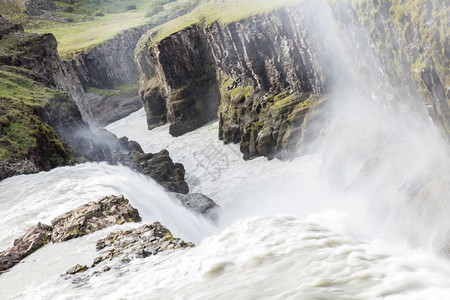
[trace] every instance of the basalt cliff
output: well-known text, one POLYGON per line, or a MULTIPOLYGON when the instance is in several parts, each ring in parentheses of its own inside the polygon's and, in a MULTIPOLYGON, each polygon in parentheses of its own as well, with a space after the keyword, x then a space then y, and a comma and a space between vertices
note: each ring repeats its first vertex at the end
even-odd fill
POLYGON ((383 84, 375 87, 382 94, 396 100, 394 106, 402 105, 424 107, 446 139, 450 135, 449 84, 448 62, 450 57, 447 12, 439 8, 445 7, 443 0, 413 1, 375 1, 332 1, 330 8, 320 1, 301 1, 294 5, 229 23, 219 22, 206 23, 201 21, 161 39, 156 33, 146 35, 139 43, 136 52, 136 60, 140 74, 140 96, 146 110, 148 127, 153 128, 169 121, 172 136, 181 135, 217 118, 219 122, 219 138, 226 143, 240 143, 240 149, 246 159, 260 156, 288 158, 295 154, 313 151, 315 137, 324 134, 315 122, 319 117, 327 121, 326 108, 330 92, 349 80, 355 80, 359 92, 369 94, 373 92, 367 83, 376 75, 383 84), (347 44, 358 46, 348 50, 353 57, 351 62, 358 71, 355 77, 344 62, 340 60, 332 37, 333 27, 347 44), (335 25, 326 24, 328 12, 338 21, 335 25))

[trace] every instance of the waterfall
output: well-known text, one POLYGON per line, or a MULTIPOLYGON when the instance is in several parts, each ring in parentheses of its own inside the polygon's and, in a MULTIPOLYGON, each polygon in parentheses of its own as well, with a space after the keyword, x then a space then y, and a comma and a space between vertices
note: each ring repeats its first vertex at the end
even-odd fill
POLYGON ((194 192, 202 192, 216 201, 224 209, 220 219, 215 223, 172 203, 166 192, 152 180, 125 167, 92 163, 56 169, 46 173, 14 177, 0 182, 0 247, 5 248, 28 227, 40 221, 47 222, 59 214, 108 194, 124 194, 140 212, 144 223, 159 221, 168 227, 174 235, 196 243, 196 248, 126 262, 116 261, 110 271, 85 279, 59 276, 76 263, 89 263, 95 255, 95 242, 109 232, 136 225, 117 226, 73 241, 43 247, 8 272, 0 276, 0 298, 74 299, 78 298, 219 299, 444 299, 450 296, 450 264, 448 260, 450 236, 450 181, 450 163, 447 144, 441 138, 426 113, 425 107, 414 99, 403 98, 386 74, 368 40, 353 40, 357 35, 349 35, 341 28, 349 22, 335 20, 333 10, 323 1, 311 1, 308 9, 312 30, 320 31, 320 59, 333 64, 327 75, 331 79, 329 103, 323 113, 330 115, 326 136, 321 141, 323 152, 306 154, 291 161, 269 160, 261 157, 248 161, 242 160, 237 145, 223 145, 217 138, 218 122, 213 122, 180 137, 170 137, 167 125, 148 131, 143 109, 106 127, 114 134, 138 141, 147 153, 167 148, 173 160, 185 164, 187 181, 194 192))

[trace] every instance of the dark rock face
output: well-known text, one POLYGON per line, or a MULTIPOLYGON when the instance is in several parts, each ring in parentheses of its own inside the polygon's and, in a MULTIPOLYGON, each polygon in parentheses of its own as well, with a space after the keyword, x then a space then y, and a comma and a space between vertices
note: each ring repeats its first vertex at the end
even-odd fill
MULTIPOLYGON (((206 94, 206 86, 220 91, 220 104, 218 108, 219 128, 219 138, 226 142, 241 143, 241 151, 246 159, 260 156, 288 158, 292 155, 314 150, 305 148, 307 143, 317 140, 318 130, 313 130, 320 118, 318 111, 325 111, 329 91, 339 90, 352 76, 349 68, 333 47, 333 39, 326 28, 328 7, 315 1, 305 1, 295 6, 277 10, 262 16, 255 16, 226 25, 216 23, 206 26, 196 25, 176 33, 154 44, 150 35, 146 45, 136 52, 136 59, 141 75, 141 98, 146 108, 149 129, 167 121, 171 122, 171 133, 176 136, 201 125, 198 119, 200 108, 209 109, 217 104, 217 96, 197 97, 189 88, 195 89, 199 83, 206 83, 200 89, 206 94), (185 92, 183 96, 174 98, 173 94, 185 92), (162 109, 165 103, 167 110, 162 109)), ((445 15, 442 11, 443 1, 437 0, 420 2, 417 7, 383 1, 362 1, 353 6, 349 3, 338 2, 332 5, 330 11, 340 27, 341 39, 349 45, 357 45, 350 50, 360 78, 351 78, 358 82, 359 89, 370 96, 369 88, 375 74, 384 86, 377 91, 411 107, 423 106, 419 96, 424 97, 430 115, 448 137, 450 118, 448 94, 445 87, 448 77, 446 65, 448 39, 441 36, 445 15), (424 12, 424 18, 411 18, 411 14, 420 12, 424 12), (378 61, 371 64, 372 56, 377 57, 378 61), (366 67, 376 71, 367 73, 366 67), (433 20, 433 15, 437 16, 438 20, 433 20)))
POLYGON ((152 25, 146 25, 137 28, 128 30, 124 33, 120 34, 89 51, 76 54, 72 59, 71 64, 86 91, 90 87, 95 87, 101 89, 113 89, 115 84, 120 84, 137 82, 139 78, 139 74, 134 61, 134 50, 139 39, 152 25))
POLYGON ((104 126, 121 119, 143 107, 136 88, 136 91, 123 92, 119 90, 112 90, 110 95, 105 95, 105 96, 93 94, 87 94, 87 104, 96 124, 100 126, 104 126))
POLYGON ((164 124, 166 120, 170 122, 170 135, 178 136, 201 126, 218 117, 216 113, 220 99, 220 95, 215 75, 215 68, 211 54, 207 45, 206 37, 201 33, 200 28, 196 26, 168 37, 165 41, 151 48, 149 53, 137 53, 137 59, 139 68, 142 72, 140 96, 147 113, 148 128, 152 128, 164 124))
POLYGON ((172 135, 176 136, 201 126, 205 122, 199 122, 200 110, 208 111, 207 116, 212 118, 215 109, 219 118, 219 137, 226 143, 241 143, 241 149, 246 159, 262 155, 269 157, 289 157, 288 152, 298 147, 300 139, 289 133, 294 131, 301 134, 303 122, 308 112, 322 102, 322 94, 326 91, 327 75, 323 70, 311 45, 312 41, 304 32, 306 21, 287 10, 280 10, 265 16, 257 16, 225 26, 215 23, 207 27, 195 26, 172 35, 150 48, 149 53, 137 52, 136 57, 141 74, 141 98, 145 105, 150 129, 169 120, 172 135), (167 110, 165 117, 161 108, 161 99, 165 99, 167 110), (156 114, 151 108, 157 106, 156 114), (158 94, 154 91, 163 91, 158 94))
MULTIPOLYGON (((89 274, 84 275, 86 279, 100 272, 108 272, 111 268, 108 264, 113 260, 117 261, 120 257, 122 263, 127 263, 136 258, 140 259, 166 251, 189 248, 194 247, 194 244, 173 237, 170 231, 158 222, 148 225, 143 225, 135 229, 125 230, 109 234, 106 238, 101 239, 97 241, 96 248, 100 255, 95 259, 91 267, 93 272, 89 274)), ((86 266, 77 265, 67 271, 66 274, 71 275, 92 270, 86 266)))
MULTIPOLYGON (((18 263, 19 261, 49 242, 60 242, 65 241, 85 235, 110 226, 127 222, 140 222, 141 218, 137 210, 130 205, 128 200, 122 195, 117 196, 108 196, 100 199, 96 202, 90 202, 58 217, 53 220, 51 226, 39 223, 31 228, 22 236, 14 241, 13 247, 1 252, 0 253, 0 274, 18 263)), ((77 272, 77 269, 72 272, 77 272)))
POLYGON ((145 154, 141 152, 133 152, 123 153, 119 159, 122 163, 136 171, 152 178, 167 190, 171 192, 186 194, 189 192, 189 188, 184 178, 185 174, 185 170, 183 165, 179 163, 173 163, 172 159, 171 159, 167 150, 163 149, 159 153, 153 154, 149 153, 145 154))

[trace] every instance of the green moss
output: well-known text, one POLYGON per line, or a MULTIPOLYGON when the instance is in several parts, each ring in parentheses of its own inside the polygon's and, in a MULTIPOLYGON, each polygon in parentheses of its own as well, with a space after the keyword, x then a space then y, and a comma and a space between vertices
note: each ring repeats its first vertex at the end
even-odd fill
POLYGON ((77 237, 81 236, 86 235, 86 232, 82 230, 77 226, 75 227, 74 227, 70 229, 65 233, 68 235, 75 235, 73 236, 77 237))
POLYGON ((48 11, 42 16, 29 16, 17 0, 2 0, 0 4, 0 12, 7 18, 15 22, 22 23, 26 31, 40 33, 53 33, 58 41, 60 54, 65 58, 70 58, 77 52, 89 49, 98 45, 124 31, 133 28, 149 23, 155 23, 164 19, 169 15, 179 10, 196 4, 198 0, 181 0, 177 1, 163 0, 134 0, 131 6, 128 1, 118 0, 85 0, 62 2, 64 1, 55 1, 55 9, 48 11), (145 13, 155 7, 160 7, 159 12, 149 18, 145 13))
POLYGON ((52 161, 63 160, 69 155, 64 145, 58 138, 56 134, 51 127, 44 123, 35 115, 35 110, 44 109, 47 104, 51 101, 61 101, 66 96, 60 92, 51 90, 39 85, 29 79, 8 72, 0 71, 0 160, 13 159, 23 157, 27 157, 41 148, 45 151, 48 151, 44 157, 49 160, 45 164, 51 167, 52 161))

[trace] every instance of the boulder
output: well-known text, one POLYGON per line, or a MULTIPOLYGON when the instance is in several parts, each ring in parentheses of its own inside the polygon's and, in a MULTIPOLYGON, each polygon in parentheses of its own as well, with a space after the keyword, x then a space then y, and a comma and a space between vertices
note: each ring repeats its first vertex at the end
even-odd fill
MULTIPOLYGON (((0 252, 0 274, 12 267, 24 258, 49 242, 62 242, 88 234, 106 227, 127 222, 140 222, 141 218, 137 210, 130 205, 128 200, 122 195, 117 196, 111 195, 100 199, 96 202, 90 202, 56 218, 51 222, 51 226, 39 223, 28 229, 24 235, 14 241, 13 247, 0 252)), ((72 268, 71 274, 82 272, 82 268, 72 268)))
POLYGON ((203 194, 199 193, 190 193, 185 195, 181 194, 174 194, 175 198, 179 201, 182 206, 196 213, 210 217, 215 218, 216 216, 215 214, 220 207, 220 206, 216 204, 213 200, 203 194))
POLYGON ((19 238, 15 240, 12 247, 4 251, 0 252, 0 274, 2 273, 16 264, 22 259, 35 251, 44 245, 51 241, 52 227, 44 224, 38 223, 27 230, 25 234, 19 238))
POLYGON ((161 185, 168 191, 177 193, 186 194, 189 192, 189 188, 184 178, 185 174, 185 170, 183 165, 179 163, 174 163, 170 157, 167 150, 163 149, 158 153, 153 154, 151 153, 144 154, 136 151, 121 153, 120 162, 138 172, 149 176, 161 185))
POLYGON ((104 197, 95 202, 90 202, 76 209, 62 215, 56 218, 52 221, 53 232, 52 233, 52 242, 61 242, 85 235, 116 224, 122 224, 126 222, 140 222, 141 218, 137 210, 130 205, 128 200, 122 195, 116 196, 110 196, 104 197))
MULTIPOLYGON (((186 242, 174 237, 169 230, 158 222, 148 225, 143 225, 137 228, 110 233, 107 237, 97 241, 96 248, 99 253, 98 257, 94 259, 91 268, 105 272, 112 268, 106 264, 111 261, 120 259, 121 263, 127 263, 136 258, 140 259, 166 251, 180 249, 195 247, 194 243, 186 242)), ((79 265, 77 265, 67 271, 66 274, 74 274, 87 271, 89 268, 79 265)), ((94 271, 94 275, 100 271, 94 271)))

